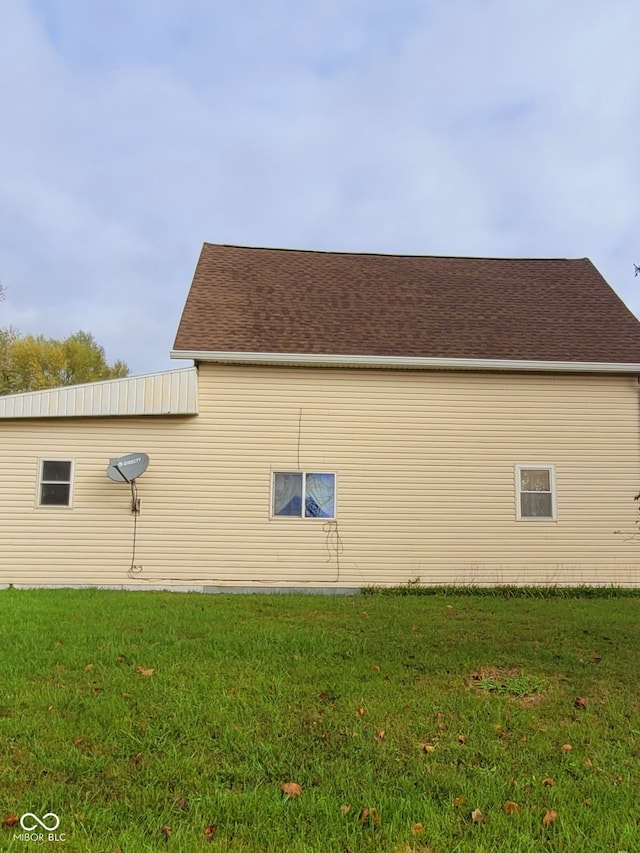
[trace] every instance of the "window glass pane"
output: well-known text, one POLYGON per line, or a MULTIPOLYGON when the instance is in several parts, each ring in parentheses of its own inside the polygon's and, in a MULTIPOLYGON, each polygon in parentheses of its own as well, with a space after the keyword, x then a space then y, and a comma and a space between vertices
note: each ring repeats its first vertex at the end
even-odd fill
POLYGON ((57 461, 50 460, 42 462, 42 481, 70 482, 71 466, 71 461, 57 461))
POLYGON ((524 517, 531 517, 552 518, 552 496, 550 493, 538 492, 530 492, 528 493, 521 493, 521 515, 524 517))
POLYGON ((550 471, 547 469, 521 469, 521 491, 550 491, 550 471))
POLYGON ((335 478, 333 474, 319 473, 310 473, 306 475, 305 513, 305 517, 333 518, 335 514, 335 478))
POLYGON ((41 498, 40 503, 44 505, 69 505, 70 487, 68 483, 43 483, 41 489, 41 498))
POLYGON ((288 516, 302 516, 302 473, 274 473, 273 502, 273 515, 288 516))

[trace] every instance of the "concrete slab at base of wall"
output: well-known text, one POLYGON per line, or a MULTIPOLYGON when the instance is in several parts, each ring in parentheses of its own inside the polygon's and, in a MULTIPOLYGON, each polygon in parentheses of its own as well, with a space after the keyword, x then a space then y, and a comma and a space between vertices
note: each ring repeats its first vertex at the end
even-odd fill
POLYGON ((216 594, 220 593, 235 594, 301 594, 324 595, 356 595, 360 593, 362 589, 356 588, 333 588, 319 587, 315 588, 277 587, 257 587, 253 586, 239 587, 207 586, 202 588, 202 592, 216 594))
POLYGON ((361 588, 329 588, 319 587, 315 588, 241 586, 213 586, 137 585, 92 585, 70 584, 0 584, 0 590, 11 588, 18 589, 97 589, 138 592, 143 591, 162 591, 188 593, 225 594, 302 594, 325 595, 356 595, 361 593, 361 588))

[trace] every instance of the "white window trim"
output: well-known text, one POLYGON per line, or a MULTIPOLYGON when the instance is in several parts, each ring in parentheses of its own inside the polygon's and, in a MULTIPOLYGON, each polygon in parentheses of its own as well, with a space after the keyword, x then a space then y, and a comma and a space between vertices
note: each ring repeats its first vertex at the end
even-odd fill
POLYGON ((337 516, 337 474, 333 471, 322 468, 292 469, 290 468, 274 468, 271 472, 270 504, 269 507, 270 518, 278 521, 287 520, 314 522, 324 522, 335 520, 337 516), (323 517, 307 516, 304 513, 306 481, 306 475, 311 473, 332 475, 334 480, 334 495, 333 499, 334 513, 332 516, 323 517), (275 474, 301 474, 303 486, 302 501, 302 511, 301 515, 280 515, 274 513, 275 474))
POLYGON ((525 522, 548 523, 557 521, 556 469, 554 464, 544 463, 520 463, 515 465, 515 500, 516 520, 525 522), (549 471, 550 488, 552 511, 551 516, 526 516, 521 514, 521 470, 544 470, 549 471))
POLYGON ((73 508, 73 491, 75 468, 75 460, 68 457, 52 456, 44 456, 38 458, 38 467, 35 503, 35 507, 50 510, 66 510, 73 508), (44 462, 66 462, 70 463, 69 495, 69 504, 46 504, 41 503, 42 488, 43 482, 42 478, 44 462))

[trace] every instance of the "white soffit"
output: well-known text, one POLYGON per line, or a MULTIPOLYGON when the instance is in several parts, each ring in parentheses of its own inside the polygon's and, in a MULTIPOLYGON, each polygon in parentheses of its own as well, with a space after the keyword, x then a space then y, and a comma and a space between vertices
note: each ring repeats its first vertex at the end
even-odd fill
POLYGON ((0 418, 85 417, 163 415, 186 415, 198 413, 198 395, 197 368, 193 368, 101 381, 79 385, 0 396, 0 418))
POLYGON ((243 363, 286 366, 365 367, 387 369, 471 370, 480 371, 518 371, 580 373, 607 373, 640 375, 640 363, 572 362, 563 361, 447 358, 361 355, 343 355, 288 353, 216 352, 173 350, 169 357, 176 359, 192 359, 197 362, 243 363))

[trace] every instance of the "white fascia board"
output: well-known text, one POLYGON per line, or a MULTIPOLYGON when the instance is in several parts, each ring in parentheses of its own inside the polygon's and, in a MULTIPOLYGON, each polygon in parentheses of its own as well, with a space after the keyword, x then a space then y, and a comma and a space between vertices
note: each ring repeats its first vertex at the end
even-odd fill
POLYGON ((572 362, 563 361, 490 359, 436 358, 393 356, 286 353, 191 351, 172 350, 169 357, 176 359, 192 359, 196 361, 226 363, 245 363, 265 365, 301 366, 354 367, 410 369, 496 371, 523 371, 581 373, 640 374, 640 363, 572 362))

